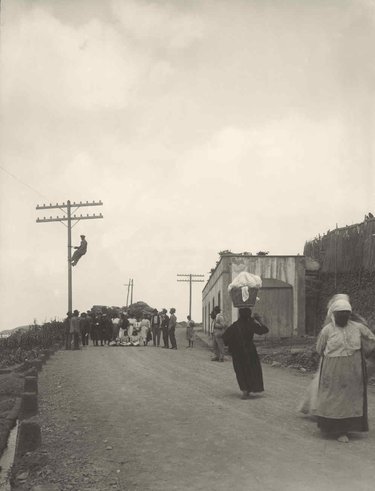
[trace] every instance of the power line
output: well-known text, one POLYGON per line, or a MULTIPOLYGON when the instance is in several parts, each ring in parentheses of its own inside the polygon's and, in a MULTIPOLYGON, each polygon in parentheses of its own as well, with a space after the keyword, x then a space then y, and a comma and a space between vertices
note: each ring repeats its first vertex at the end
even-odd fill
POLYGON ((5 173, 20 183, 34 192, 38 194, 42 197, 48 199, 50 198, 48 198, 30 185, 26 183, 16 176, 5 169, 1 166, 0 165, 0 169, 5 173))

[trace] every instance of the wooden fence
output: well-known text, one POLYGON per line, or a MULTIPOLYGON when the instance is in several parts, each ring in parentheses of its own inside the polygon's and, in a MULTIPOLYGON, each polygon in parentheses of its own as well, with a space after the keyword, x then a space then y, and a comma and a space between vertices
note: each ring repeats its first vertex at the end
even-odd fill
POLYGON ((304 255, 314 258, 320 263, 322 272, 333 273, 340 273, 360 271, 363 270, 371 272, 375 272, 375 219, 369 219, 362 223, 335 229, 326 233, 326 234, 306 243, 304 249, 304 255))

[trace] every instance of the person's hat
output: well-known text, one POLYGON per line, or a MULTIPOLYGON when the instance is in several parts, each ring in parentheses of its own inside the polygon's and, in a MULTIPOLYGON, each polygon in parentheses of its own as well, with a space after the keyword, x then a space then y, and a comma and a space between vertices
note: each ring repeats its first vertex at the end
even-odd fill
POLYGON ((85 235, 81 235, 79 236, 85 238, 85 235))
POLYGON ((78 316, 79 312, 78 310, 74 310, 73 314, 77 314, 78 316))
POLYGON ((175 313, 176 311, 176 309, 175 308, 171 308, 170 311, 171 313, 175 313))
POLYGON ((163 308, 162 311, 163 313, 167 313, 167 309, 163 308))

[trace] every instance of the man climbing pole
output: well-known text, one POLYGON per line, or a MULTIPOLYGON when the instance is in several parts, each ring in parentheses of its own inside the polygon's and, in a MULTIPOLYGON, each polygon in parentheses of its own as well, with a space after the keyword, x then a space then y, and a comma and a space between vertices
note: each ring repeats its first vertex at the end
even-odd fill
POLYGON ((75 246, 74 249, 76 249, 71 259, 71 262, 72 266, 75 266, 81 257, 86 254, 87 250, 87 242, 85 239, 85 235, 81 235, 81 241, 80 246, 75 246))

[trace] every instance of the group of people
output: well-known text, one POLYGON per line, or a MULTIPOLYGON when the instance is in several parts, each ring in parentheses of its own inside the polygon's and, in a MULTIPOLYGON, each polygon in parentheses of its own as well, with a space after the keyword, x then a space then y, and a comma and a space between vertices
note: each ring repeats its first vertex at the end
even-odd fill
MULTIPOLYGON (((349 432, 368 431, 367 402, 367 374, 365 357, 375 350, 375 337, 364 319, 353 311, 347 294, 337 294, 328 302, 326 319, 317 340, 316 349, 320 356, 320 365, 299 408, 303 413, 313 415, 317 420, 318 426, 323 433, 333 435, 341 442, 349 442, 349 432)), ((80 341, 84 347, 91 338, 94 345, 147 345, 151 340, 154 346, 160 346, 160 340, 163 339, 164 348, 177 349, 175 333, 177 321, 174 308, 170 308, 168 317, 166 308, 159 312, 155 309, 151 316, 145 316, 138 320, 129 319, 125 313, 111 319, 104 314, 82 313, 75 311, 65 319, 66 349, 70 348, 72 341, 74 349, 78 349, 80 341)), ((213 347, 215 355, 211 361, 224 362, 224 346, 228 346, 237 380, 243 399, 251 399, 250 394, 264 391, 262 368, 253 339, 254 334, 262 335, 267 333, 269 329, 257 314, 253 314, 251 308, 240 308, 238 320, 227 327, 220 307, 215 307, 211 315, 213 322, 213 347)), ((190 348, 195 344, 194 323, 188 315, 186 335, 190 348)))
MULTIPOLYGON (((163 348, 177 349, 177 345, 175 333, 177 323, 176 312, 176 308, 171 308, 168 316, 167 309, 163 308, 160 312, 155 308, 151 315, 145 313, 138 318, 129 317, 126 313, 108 315, 107 313, 90 311, 80 313, 77 309, 72 312, 68 312, 64 322, 64 343, 66 349, 80 349, 81 346, 88 346, 90 339, 94 346, 147 346, 150 341, 155 346, 160 347, 161 337, 163 341, 163 348)), ((191 324, 191 319, 187 325, 191 324)))

